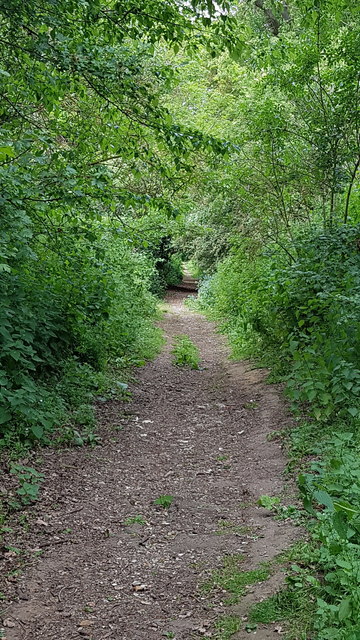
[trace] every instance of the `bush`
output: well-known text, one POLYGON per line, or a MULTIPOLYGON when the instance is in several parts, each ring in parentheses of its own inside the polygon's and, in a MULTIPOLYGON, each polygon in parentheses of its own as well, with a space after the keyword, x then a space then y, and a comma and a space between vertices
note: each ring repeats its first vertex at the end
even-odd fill
POLYGON ((260 356, 265 363, 273 362, 276 370, 287 375, 288 393, 294 404, 304 401, 312 406, 310 410, 315 420, 325 420, 335 416, 355 418, 359 415, 360 369, 360 272, 358 239, 360 235, 360 226, 333 229, 326 233, 321 230, 305 233, 298 238, 290 248, 295 257, 290 262, 282 251, 270 247, 260 255, 250 256, 241 247, 223 261, 205 289, 200 288, 200 304, 206 305, 220 322, 222 329, 227 333, 236 356, 260 356))
MULTIPOLYGON (((99 389, 99 374, 116 360, 118 366, 141 361, 153 355, 161 341, 158 330, 153 327, 153 319, 156 312, 156 300, 149 292, 154 267, 146 256, 133 249, 109 227, 94 223, 64 225, 55 238, 36 232, 36 225, 24 214, 12 219, 3 217, 1 223, 2 238, 6 240, 2 249, 0 319, 1 350, 0 357, 0 432, 4 439, 3 444, 10 444, 16 438, 28 443, 48 440, 48 435, 67 421, 66 417, 74 412, 74 408, 86 404, 90 406, 99 389)), ((81 423, 81 414, 90 419, 84 408, 76 421, 81 423)))

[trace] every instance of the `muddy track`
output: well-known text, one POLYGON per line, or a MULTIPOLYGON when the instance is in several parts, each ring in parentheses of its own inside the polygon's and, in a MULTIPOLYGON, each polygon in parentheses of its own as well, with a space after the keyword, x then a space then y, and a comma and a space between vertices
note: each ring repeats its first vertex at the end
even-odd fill
MULTIPOLYGON (((283 489, 282 473, 285 462, 279 443, 267 441, 267 434, 289 422, 279 390, 264 383, 265 372, 251 369, 250 364, 229 362, 225 341, 203 317, 188 310, 183 303, 187 293, 176 291, 167 296, 167 310, 161 323, 168 341, 160 357, 138 371, 131 404, 105 403, 98 408, 103 434, 103 446, 44 452, 40 467, 46 475, 41 501, 30 513, 27 532, 23 533, 18 545, 26 548, 33 558, 18 578, 8 577, 4 586, 11 600, 3 615, 7 640, 66 640, 84 638, 95 640, 158 640, 174 635, 179 640, 213 636, 216 619, 227 610, 221 593, 206 596, 198 589, 212 570, 221 565, 225 555, 244 553, 244 569, 252 568, 289 546, 298 533, 287 523, 274 522, 254 501, 262 494, 279 494, 283 489), (172 365, 170 352, 173 335, 188 334, 201 351, 201 370, 180 369, 172 365), (154 504, 154 500, 163 495, 174 496, 169 510, 154 504), (219 535, 222 521, 232 523, 225 535, 219 535)), ((251 601, 275 589, 282 578, 276 575, 268 582, 252 590, 235 609, 242 616, 251 601)), ((279 638, 270 625, 257 631, 256 639, 279 638)), ((11 569, 12 557, 6 556, 5 570, 11 569)), ((236 638, 249 638, 244 630, 236 638)))

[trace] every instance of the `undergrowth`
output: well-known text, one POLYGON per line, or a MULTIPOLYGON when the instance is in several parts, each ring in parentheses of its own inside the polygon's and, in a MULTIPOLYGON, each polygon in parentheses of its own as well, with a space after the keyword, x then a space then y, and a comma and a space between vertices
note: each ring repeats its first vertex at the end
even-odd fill
MULTIPOLYGON (((251 255, 244 244, 223 260, 215 274, 205 279, 200 289, 199 305, 219 322, 223 331, 228 335, 235 356, 255 357, 272 368, 272 378, 286 382, 286 393, 295 418, 295 426, 286 433, 289 455, 288 471, 297 473, 299 490, 303 503, 311 544, 303 548, 287 579, 286 589, 254 607, 249 618, 255 623, 283 620, 289 638, 305 640, 357 640, 360 636, 360 390, 360 260, 358 244, 360 225, 352 227, 341 226, 330 231, 317 230, 301 235, 287 246, 287 252, 271 247, 261 253, 251 255)), ((292 514, 287 507, 286 516, 297 516, 299 511, 295 508, 292 514)), ((282 509, 277 505, 277 517, 282 509)))
POLYGON ((163 285, 175 278, 175 271, 179 272, 179 262, 172 258, 171 249, 160 249, 163 231, 159 231, 156 246, 148 247, 138 246, 122 235, 113 223, 89 219, 86 223, 64 218, 56 236, 46 236, 37 221, 19 213, 18 217, 5 214, 0 223, 7 263, 1 264, 0 337, 1 343, 0 366, 0 447, 16 455, 21 455, 21 450, 41 444, 49 444, 55 434, 58 441, 81 443, 88 441, 95 427, 93 404, 95 397, 106 398, 124 396, 125 370, 131 366, 142 364, 158 352, 162 343, 161 331, 153 326, 157 315, 157 299, 151 292, 160 272, 163 285))

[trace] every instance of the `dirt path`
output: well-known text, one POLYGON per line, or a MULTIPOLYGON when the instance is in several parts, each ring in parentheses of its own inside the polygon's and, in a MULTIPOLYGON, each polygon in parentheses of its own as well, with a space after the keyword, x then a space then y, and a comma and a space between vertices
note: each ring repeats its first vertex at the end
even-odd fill
MULTIPOLYGON (((14 600, 4 613, 6 640, 66 640, 84 638, 95 640, 158 640, 175 635, 177 640, 214 636, 214 621, 226 610, 221 593, 210 596, 200 593, 199 586, 214 568, 221 566, 225 555, 245 553, 244 568, 251 568, 287 547, 297 534, 287 523, 276 523, 253 504, 260 494, 279 494, 283 488, 281 475, 285 462, 278 443, 266 441, 267 434, 283 425, 287 418, 276 387, 263 384, 264 372, 252 370, 245 363, 229 363, 224 341, 204 318, 188 310, 183 304, 186 293, 174 292, 167 297, 168 309, 161 324, 169 341, 162 355, 139 371, 133 402, 126 407, 113 403, 102 405, 101 415, 108 437, 100 447, 44 452, 42 466, 47 476, 40 504, 32 511, 22 543, 33 555, 32 561, 19 578, 8 577, 6 588, 14 600), (187 333, 200 349, 203 368, 197 372, 172 366, 170 352, 172 336, 187 333), (175 498, 168 510, 154 504, 154 499, 169 494, 175 498)), ((269 626, 257 632, 256 639, 279 638, 269 626)), ((265 594, 276 586, 276 576, 256 593, 265 594)), ((237 609, 240 614, 254 595, 250 593, 237 609)), ((244 630, 236 638, 249 638, 244 630)))

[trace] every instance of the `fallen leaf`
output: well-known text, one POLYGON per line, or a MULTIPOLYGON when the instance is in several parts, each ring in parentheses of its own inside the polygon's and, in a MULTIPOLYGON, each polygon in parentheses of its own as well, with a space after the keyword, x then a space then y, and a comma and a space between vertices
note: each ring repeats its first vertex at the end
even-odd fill
POLYGON ((91 626, 95 623, 94 622, 93 620, 88 620, 82 620, 79 624, 80 627, 86 627, 91 626))
POLYGON ((14 621, 10 619, 5 619, 3 622, 3 626, 9 628, 14 628, 16 625, 14 621))
POLYGON ((132 585, 133 590, 136 592, 140 592, 144 591, 148 589, 147 585, 144 584, 139 582, 133 582, 132 585))
POLYGON ((49 523, 48 523, 43 520, 39 518, 35 522, 36 525, 45 526, 45 527, 49 526, 49 523))

